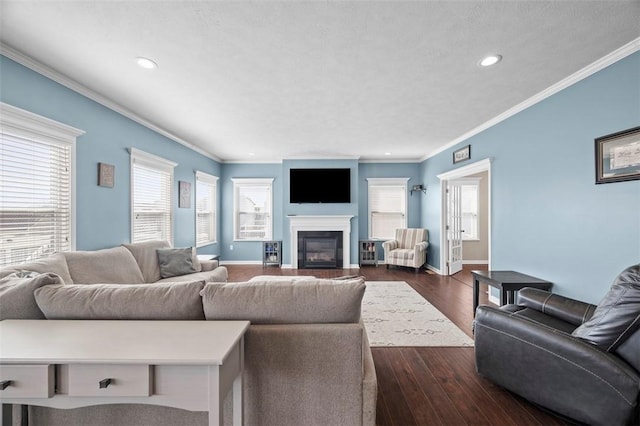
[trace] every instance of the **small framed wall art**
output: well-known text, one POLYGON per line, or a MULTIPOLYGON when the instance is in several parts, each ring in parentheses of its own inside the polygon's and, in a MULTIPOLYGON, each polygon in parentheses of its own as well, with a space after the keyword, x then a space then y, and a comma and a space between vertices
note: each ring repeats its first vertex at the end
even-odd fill
POLYGON ((596 179, 596 184, 635 180, 640 179, 640 127, 636 127, 630 129, 604 136, 595 139, 596 179))
POLYGON ((191 183, 184 181, 179 181, 179 203, 178 208, 191 208, 191 183))
POLYGON ((110 164, 102 163, 98 163, 98 186, 113 188, 115 181, 115 166, 110 164))
POLYGON ((471 149, 470 145, 468 145, 464 147, 453 152, 453 163, 455 164, 464 161, 469 160, 471 157, 471 149))

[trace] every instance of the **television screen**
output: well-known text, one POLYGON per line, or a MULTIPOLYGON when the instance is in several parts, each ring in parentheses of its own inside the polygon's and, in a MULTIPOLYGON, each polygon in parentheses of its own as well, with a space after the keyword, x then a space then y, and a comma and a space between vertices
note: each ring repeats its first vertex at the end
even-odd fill
POLYGON ((314 169, 306 168, 308 169, 290 169, 290 203, 350 203, 350 168, 336 168, 314 169))

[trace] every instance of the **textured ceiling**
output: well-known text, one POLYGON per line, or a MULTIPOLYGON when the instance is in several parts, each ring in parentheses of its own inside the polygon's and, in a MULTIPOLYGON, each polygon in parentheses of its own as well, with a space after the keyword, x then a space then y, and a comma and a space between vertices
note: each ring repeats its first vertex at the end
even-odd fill
POLYGON ((162 129, 224 161, 278 161, 284 158, 359 158, 365 160, 418 160, 640 36, 640 1, 513 1, 308 1, 302 2, 184 1, 1 1, 1 42, 107 98, 162 129), (476 63, 488 53, 500 53, 505 59, 495 67, 482 69, 476 63), (136 56, 146 56, 160 64, 157 70, 143 70, 133 63, 136 56))

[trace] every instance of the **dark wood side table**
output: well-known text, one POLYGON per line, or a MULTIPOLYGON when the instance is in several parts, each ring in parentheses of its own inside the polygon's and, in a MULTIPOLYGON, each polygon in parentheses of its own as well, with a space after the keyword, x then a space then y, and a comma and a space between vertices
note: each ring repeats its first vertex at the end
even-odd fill
POLYGON ((514 271, 491 271, 473 270, 472 273, 474 279, 473 290, 473 309, 474 315, 479 302, 479 286, 481 282, 485 283, 493 287, 500 289, 501 297, 501 306, 510 303, 515 303, 515 292, 525 287, 531 287, 546 290, 550 290, 552 286, 551 282, 527 275, 514 271))

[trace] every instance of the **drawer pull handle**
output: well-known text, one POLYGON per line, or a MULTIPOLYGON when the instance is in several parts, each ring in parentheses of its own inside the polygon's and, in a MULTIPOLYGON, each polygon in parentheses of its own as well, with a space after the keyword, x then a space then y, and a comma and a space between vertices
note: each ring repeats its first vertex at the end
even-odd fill
POLYGON ((105 378, 107 379, 100 380, 99 383, 99 387, 100 389, 104 389, 108 387, 109 385, 113 383, 113 379, 111 378, 105 378))
POLYGON ((0 390, 4 390, 13 384, 12 380, 4 380, 0 382, 0 390))

